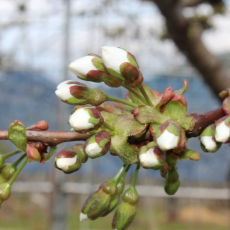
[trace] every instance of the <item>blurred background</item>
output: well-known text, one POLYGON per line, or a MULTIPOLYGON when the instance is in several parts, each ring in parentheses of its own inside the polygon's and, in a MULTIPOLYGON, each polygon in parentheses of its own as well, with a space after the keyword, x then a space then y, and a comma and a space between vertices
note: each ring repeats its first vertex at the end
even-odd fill
MULTIPOLYGON (((189 51, 179 52, 180 45, 174 43, 175 39, 165 25, 168 19, 163 16, 156 5, 150 0, 38 0, 0 0, 0 109, 0 130, 7 130, 9 124, 16 119, 28 126, 40 120, 46 120, 50 125, 50 130, 70 130, 67 122, 69 114, 73 107, 60 102, 54 94, 57 85, 62 81, 76 78, 68 69, 69 63, 89 53, 101 54, 100 47, 105 45, 122 47, 135 55, 145 79, 145 83, 152 89, 162 92, 170 85, 175 90, 182 88, 182 79, 189 79, 189 89, 185 94, 188 104, 188 112, 202 113, 220 107, 221 103, 213 88, 195 65, 190 64, 189 51)), ((138 230, 188 230, 196 228, 200 230, 227 230, 230 226, 230 149, 225 145, 216 153, 206 153, 201 150, 198 139, 191 138, 187 146, 201 153, 200 162, 181 161, 178 165, 181 182, 181 187, 175 196, 171 197, 165 194, 163 187, 164 181, 157 172, 150 170, 141 170, 138 184, 140 197, 136 219, 129 229, 138 230)), ((108 154, 100 158, 89 160, 78 172, 65 176, 53 167, 53 159, 44 164, 32 163, 28 164, 13 187, 10 199, 3 203, 0 213, 0 230, 14 229, 33 230, 65 230, 110 229, 113 214, 95 221, 79 222, 80 208, 89 194, 96 190, 97 185, 113 177, 122 164, 120 159, 108 154)), ((179 9, 182 16, 198 25, 197 30, 203 27, 199 38, 213 57, 217 57, 221 67, 226 70, 225 81, 230 83, 230 1, 185 0, 183 7, 179 9)), ((109 89, 105 85, 86 82, 91 87, 101 88, 113 96, 123 97, 127 93, 123 88, 109 89)), ((0 141, 0 153, 6 153, 14 149, 8 141, 0 141)), ((76 143, 61 144, 60 148, 72 146, 76 143)), ((127 177, 128 184, 131 179, 131 173, 127 177)))

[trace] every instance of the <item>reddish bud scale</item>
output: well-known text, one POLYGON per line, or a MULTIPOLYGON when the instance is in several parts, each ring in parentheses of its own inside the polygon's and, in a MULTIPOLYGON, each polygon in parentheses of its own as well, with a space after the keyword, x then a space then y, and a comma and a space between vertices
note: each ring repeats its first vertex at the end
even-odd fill
MULTIPOLYGON (((107 131, 103 130, 104 131, 101 131, 95 135, 95 139, 97 143, 99 143, 103 140, 106 139, 111 140, 111 138, 107 131)), ((110 145, 110 143, 109 141, 106 145, 107 147, 107 144, 110 145)))
POLYGON ((186 106, 187 106, 187 102, 185 98, 181 95, 177 95, 175 96, 170 100, 173 101, 179 101, 186 106))
POLYGON ((163 93, 160 100, 156 106, 156 108, 162 109, 161 110, 162 113, 163 108, 161 108, 162 106, 166 104, 174 97, 175 93, 174 93, 172 88, 171 87, 167 87, 163 93))
POLYGON ((80 86, 74 85, 76 86, 71 86, 69 90, 70 90, 70 92, 75 98, 80 99, 86 99, 85 93, 87 92, 88 88, 85 86, 78 85, 80 86))
POLYGON ((121 64, 120 68, 122 76, 123 76, 125 80, 125 84, 128 86, 136 88, 135 87, 141 86, 141 85, 143 81, 143 77, 141 72, 134 66, 130 63, 128 62, 124 62, 126 63, 121 64))
POLYGON ((102 77, 103 79, 103 75, 108 75, 108 76, 110 75, 104 72, 105 71, 97 70, 90 70, 87 74, 87 76, 86 74, 88 80, 94 82, 101 82, 103 81, 102 77))
POLYGON ((166 156, 162 150, 158 147, 155 147, 153 151, 155 155, 160 162, 165 162, 166 160, 166 156))
POLYGON ((48 122, 44 120, 42 120, 36 123, 36 124, 31 126, 25 129, 30 130, 43 131, 48 130, 49 126, 48 122))
POLYGON ((76 153, 73 149, 69 148, 65 148, 61 150, 56 156, 58 158, 72 158, 76 156, 76 153))

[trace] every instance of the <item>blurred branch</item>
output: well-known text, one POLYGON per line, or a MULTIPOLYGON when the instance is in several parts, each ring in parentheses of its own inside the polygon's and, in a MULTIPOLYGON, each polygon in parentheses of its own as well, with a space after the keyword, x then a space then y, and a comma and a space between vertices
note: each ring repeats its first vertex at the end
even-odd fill
POLYGON ((216 95, 230 85, 230 77, 225 71, 222 67, 221 63, 217 59, 217 58, 210 53, 202 42, 201 37, 200 31, 190 24, 189 20, 183 15, 182 11, 183 7, 180 0, 152 0, 152 2, 155 2, 162 14, 166 20, 166 25, 170 36, 178 48, 187 58, 191 63, 200 73, 205 81, 211 88, 216 95))

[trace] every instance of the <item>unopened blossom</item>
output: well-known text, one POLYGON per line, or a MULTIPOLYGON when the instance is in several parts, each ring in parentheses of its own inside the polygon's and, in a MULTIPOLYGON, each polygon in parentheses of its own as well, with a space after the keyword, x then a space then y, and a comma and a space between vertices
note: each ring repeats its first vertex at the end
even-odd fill
POLYGON ((69 123, 72 128, 77 131, 83 133, 93 130, 97 129, 103 124, 104 120, 100 113, 96 108, 87 106, 76 106, 69 118, 69 123))
POLYGON ((78 157, 77 152, 70 148, 64 148, 59 152, 55 158, 54 166, 60 170, 67 174, 72 173, 80 169, 81 165, 81 162, 79 158, 78 160, 78 157))
POLYGON ((111 141, 111 138, 109 134, 104 130, 96 134, 91 137, 86 141, 84 149, 85 153, 91 158, 95 158, 106 154, 109 149, 111 141))
POLYGON ((141 85, 143 81, 143 77, 141 73, 138 69, 138 65, 133 55, 121 48, 108 46, 104 46, 103 48, 102 46, 102 58, 105 66, 109 73, 113 76, 120 79, 125 81, 125 84, 131 87, 136 87, 141 85))
POLYGON ((230 115, 226 115, 228 116, 223 117, 220 119, 216 121, 215 126, 215 138, 217 142, 223 142, 221 143, 227 142, 230 138, 230 115))

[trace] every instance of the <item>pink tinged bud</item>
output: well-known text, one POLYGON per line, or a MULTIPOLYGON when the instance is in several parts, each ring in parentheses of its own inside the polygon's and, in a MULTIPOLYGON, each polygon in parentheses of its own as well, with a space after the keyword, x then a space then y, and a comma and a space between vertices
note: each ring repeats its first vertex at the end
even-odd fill
POLYGON ((29 160, 32 161, 34 161, 41 162, 42 158, 40 153, 37 148, 36 148, 33 146, 29 144, 27 144, 26 152, 29 160))
POLYGON ((34 130, 39 131, 48 130, 49 126, 48 122, 44 120, 42 120, 33 125, 25 129, 30 130, 34 130))
POLYGON ((217 142, 223 142, 223 143, 227 142, 230 138, 230 115, 228 115, 222 118, 217 121, 216 120, 215 127, 215 138, 217 142))
POLYGON ((69 69, 76 75, 81 79, 86 80, 84 79, 88 77, 86 77, 89 72, 89 71, 94 70, 99 70, 94 66, 93 62, 92 62, 95 57, 93 56, 86 56, 81 58, 80 58, 76 60, 69 65, 69 69))
POLYGON ((73 112, 70 116, 69 121, 70 126, 75 130, 79 132, 84 133, 93 130, 97 129, 102 125, 104 121, 103 118, 98 110, 95 108, 84 106, 86 107, 81 106, 83 107, 78 106, 80 107, 75 107, 74 111, 73 112))
POLYGON ((95 158, 95 156, 99 156, 97 155, 101 152, 102 148, 101 149, 97 143, 91 143, 93 144, 88 144, 85 149, 85 151, 90 158, 95 158))
POLYGON ((156 141, 161 150, 167 150, 165 151, 178 147, 180 139, 179 138, 179 130, 177 126, 171 123, 168 122, 161 125, 156 132, 156 141))

